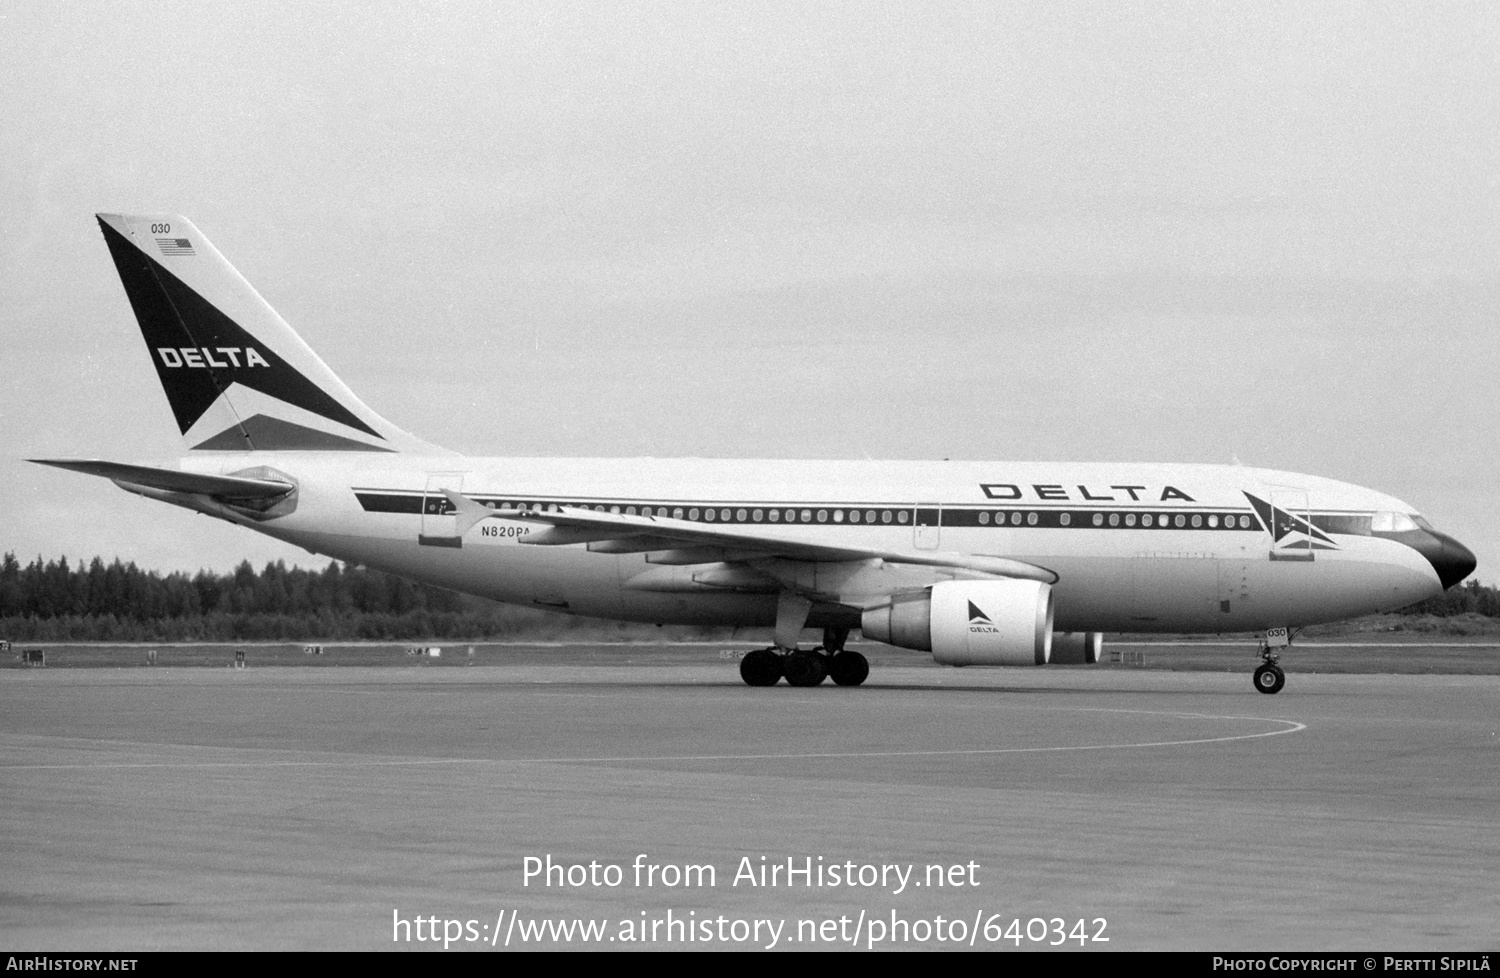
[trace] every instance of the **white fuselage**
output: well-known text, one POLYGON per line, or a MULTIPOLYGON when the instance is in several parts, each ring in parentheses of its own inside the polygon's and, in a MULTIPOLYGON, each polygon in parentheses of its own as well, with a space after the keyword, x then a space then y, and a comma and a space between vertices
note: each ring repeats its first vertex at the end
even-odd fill
MULTIPOLYGON (((630 584, 655 566, 650 553, 600 553, 584 545, 528 545, 533 528, 522 521, 490 519, 457 538, 442 488, 494 505, 517 502, 654 512, 677 519, 740 526, 787 540, 886 551, 991 555, 1019 560, 1055 571, 1056 628, 1060 631, 1225 632, 1303 625, 1398 608, 1440 592, 1443 586, 1428 559, 1407 543, 1368 531, 1380 514, 1415 515, 1409 505, 1381 493, 1329 479, 1264 469, 1187 464, 480 458, 351 452, 196 454, 183 465, 196 472, 228 474, 266 467, 297 482, 296 510, 269 522, 236 521, 311 551, 496 600, 590 616, 647 622, 770 625, 776 620, 776 594, 719 589, 652 590, 630 584), (1292 532, 1276 540, 1251 496, 1327 531, 1321 535, 1292 532)), ((837 607, 841 595, 830 593, 821 600, 837 607)))

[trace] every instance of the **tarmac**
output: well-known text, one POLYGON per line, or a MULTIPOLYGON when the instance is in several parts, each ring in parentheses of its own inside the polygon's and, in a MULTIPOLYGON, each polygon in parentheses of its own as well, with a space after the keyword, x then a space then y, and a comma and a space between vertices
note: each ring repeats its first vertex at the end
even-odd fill
POLYGON ((14 950, 313 949, 515 950, 559 947, 926 948, 1117 950, 1495 950, 1500 943, 1500 676, 1294 674, 1277 696, 1257 695, 1245 674, 1112 669, 950 669, 878 662, 863 688, 749 689, 728 660, 602 662, 598 649, 553 650, 547 664, 323 669, 259 667, 15 669, 0 671, 0 934, 14 950), (573 920, 599 921, 596 936, 556 929, 573 920))

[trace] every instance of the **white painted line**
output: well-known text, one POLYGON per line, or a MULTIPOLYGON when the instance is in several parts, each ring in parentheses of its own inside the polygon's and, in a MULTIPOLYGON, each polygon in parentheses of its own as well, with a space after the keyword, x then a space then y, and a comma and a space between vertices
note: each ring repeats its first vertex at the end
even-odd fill
MULTIPOLYGON (((1500 642, 1464 642, 1460 641, 1440 642, 1314 642, 1296 641, 1290 646, 1291 650, 1322 648, 1376 648, 1380 649, 1433 648, 1487 649, 1500 648, 1500 642)), ((1105 647, 1127 646, 1132 647, 1224 647, 1241 648, 1253 650, 1257 642, 1252 639, 1247 641, 1204 641, 1182 640, 1150 641, 1105 641, 1105 647)))
POLYGON ((1084 708, 1077 712, 1114 712, 1188 719, 1235 721, 1240 720, 1282 724, 1282 728, 1255 733, 1180 740, 1058 746, 897 751, 777 753, 745 754, 572 757, 533 758, 441 758, 355 759, 331 761, 132 762, 89 764, 0 764, 0 772, 27 771, 86 770, 372 767, 460 765, 500 765, 650 763, 697 761, 790 760, 970 756, 1147 748, 1196 745, 1263 738, 1304 731, 1307 724, 1278 718, 1084 708))

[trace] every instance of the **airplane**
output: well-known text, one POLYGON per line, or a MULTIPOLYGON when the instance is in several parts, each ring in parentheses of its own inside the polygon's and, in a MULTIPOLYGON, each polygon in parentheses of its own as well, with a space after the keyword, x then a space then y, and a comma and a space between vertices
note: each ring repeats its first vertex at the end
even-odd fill
POLYGON ((1450 588, 1475 570, 1475 555, 1398 498, 1328 478, 1237 465, 956 461, 926 462, 470 457, 440 448, 395 427, 360 400, 195 227, 182 215, 96 215, 188 452, 175 469, 86 458, 30 460, 112 480, 126 491, 215 517, 333 558, 490 599, 584 616, 651 623, 718 624, 770 629, 773 644, 740 657, 741 679, 751 686, 861 685, 869 674, 868 659, 845 644, 855 628, 868 640, 929 652, 938 663, 955 666, 1093 663, 1101 659, 1102 633, 1260 633, 1254 689, 1274 695, 1286 682, 1278 660, 1299 627, 1403 607, 1450 588), (821 645, 801 647, 803 629, 822 629, 821 645))

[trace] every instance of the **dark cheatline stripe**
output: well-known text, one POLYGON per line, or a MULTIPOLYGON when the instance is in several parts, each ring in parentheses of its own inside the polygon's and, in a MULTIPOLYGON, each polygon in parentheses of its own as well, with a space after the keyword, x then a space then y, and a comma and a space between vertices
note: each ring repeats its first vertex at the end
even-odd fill
MULTIPOLYGON (((616 508, 625 515, 666 515, 708 525, 817 525, 827 527, 933 527, 995 529, 1050 529, 1162 531, 1184 529, 1217 532, 1261 532, 1262 524, 1249 512, 1217 510, 1123 512, 1118 510, 952 509, 919 508, 910 507, 876 506, 713 504, 678 502, 669 504, 540 499, 533 497, 474 495, 475 502, 501 507, 519 505, 530 507, 558 505, 607 512, 616 508), (872 524, 866 516, 876 514, 872 524)), ((418 514, 425 508, 429 514, 451 514, 455 510, 445 497, 434 494, 358 489, 354 493, 366 512, 418 514)))
POLYGON ((422 509, 422 497, 368 492, 356 492, 357 498, 365 512, 419 514, 422 509))

